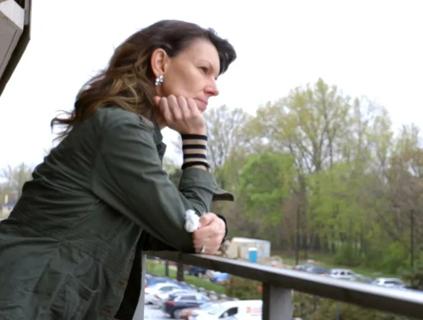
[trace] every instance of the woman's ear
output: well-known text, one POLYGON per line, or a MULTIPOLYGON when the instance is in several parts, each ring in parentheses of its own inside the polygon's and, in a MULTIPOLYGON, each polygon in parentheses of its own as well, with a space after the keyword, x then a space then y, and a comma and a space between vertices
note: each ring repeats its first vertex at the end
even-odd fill
POLYGON ((165 50, 161 48, 156 48, 153 52, 151 56, 151 67, 153 72, 156 77, 164 74, 166 70, 166 66, 168 62, 168 56, 165 50))

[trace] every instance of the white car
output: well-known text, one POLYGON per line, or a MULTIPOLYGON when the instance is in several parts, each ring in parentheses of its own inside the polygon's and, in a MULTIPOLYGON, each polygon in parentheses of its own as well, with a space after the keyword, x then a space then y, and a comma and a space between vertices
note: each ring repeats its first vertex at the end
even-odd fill
POLYGON ((217 303, 207 304, 205 307, 194 310, 189 318, 191 320, 200 320, 229 319, 233 320, 237 319, 242 320, 257 320, 262 319, 262 300, 236 300, 234 301, 226 301, 217 303))
POLYGON ((377 278, 371 283, 373 284, 386 287, 395 288, 403 288, 407 287, 405 285, 400 279, 396 278, 377 278))
POLYGON ((357 276, 352 270, 348 269, 331 269, 329 273, 329 276, 337 279, 350 280, 354 280, 358 277, 357 276))
POLYGON ((184 294, 195 293, 194 289, 190 289, 177 288, 169 291, 165 290, 162 290, 154 294, 154 295, 151 300, 151 303, 157 306, 162 307, 164 302, 169 299, 170 296, 172 295, 176 296, 184 294))
POLYGON ((171 282, 161 282, 160 283, 156 283, 156 284, 145 288, 145 303, 148 304, 154 304, 158 305, 159 303, 158 301, 159 299, 157 295, 163 293, 173 291, 171 290, 181 289, 181 287, 175 283, 171 282))

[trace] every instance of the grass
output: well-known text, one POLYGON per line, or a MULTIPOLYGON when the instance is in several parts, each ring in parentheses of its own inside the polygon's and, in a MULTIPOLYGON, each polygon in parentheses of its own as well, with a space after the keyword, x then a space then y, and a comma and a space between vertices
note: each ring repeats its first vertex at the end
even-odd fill
MULTIPOLYGON (((195 286, 199 288, 203 288, 208 291, 213 291, 220 294, 224 294, 225 290, 224 286, 214 283, 210 282, 210 280, 206 278, 201 278, 185 274, 184 275, 184 281, 195 286)), ((165 262, 161 260, 153 260, 147 259, 147 272, 153 275, 158 276, 165 276, 165 262)), ((176 279, 176 268, 170 264, 169 269, 169 277, 175 279, 176 279)))
MULTIPOLYGON (((304 258, 304 252, 302 252, 299 260, 299 264, 305 263, 309 260, 313 260, 317 264, 328 269, 335 268, 341 268, 350 269, 359 274, 369 277, 373 278, 385 276, 399 277, 399 275, 391 274, 382 270, 376 270, 373 268, 361 265, 356 266, 337 264, 335 261, 335 256, 330 254, 324 254, 316 252, 309 251, 307 255, 307 259, 304 258)), ((271 255, 280 256, 283 260, 284 264, 292 267, 295 266, 295 260, 293 252, 278 251, 274 251, 271 255)))

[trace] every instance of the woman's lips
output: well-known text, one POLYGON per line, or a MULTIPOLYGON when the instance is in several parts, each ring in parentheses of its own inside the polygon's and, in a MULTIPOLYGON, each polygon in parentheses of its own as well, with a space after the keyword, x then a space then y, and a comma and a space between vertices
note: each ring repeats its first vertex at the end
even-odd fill
POLYGON ((201 98, 196 98, 197 106, 198 107, 200 111, 204 112, 206 109, 208 104, 207 100, 199 99, 201 98))

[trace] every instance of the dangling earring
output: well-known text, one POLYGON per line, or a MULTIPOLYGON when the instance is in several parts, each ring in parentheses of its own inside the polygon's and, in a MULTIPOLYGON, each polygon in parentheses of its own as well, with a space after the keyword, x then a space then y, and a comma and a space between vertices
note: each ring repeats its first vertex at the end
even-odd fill
POLYGON ((157 76, 155 80, 155 86, 161 86, 164 82, 164 76, 163 74, 158 76, 157 76))

